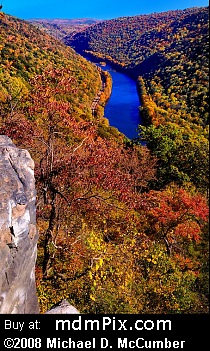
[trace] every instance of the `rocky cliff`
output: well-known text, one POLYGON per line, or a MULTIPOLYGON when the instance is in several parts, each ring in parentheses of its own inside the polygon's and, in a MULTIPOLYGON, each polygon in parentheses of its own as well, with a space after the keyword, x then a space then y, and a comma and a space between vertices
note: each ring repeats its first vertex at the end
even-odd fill
MULTIPOLYGON (((38 299, 36 294, 35 273, 35 266, 37 254, 37 247, 38 233, 36 225, 36 195, 34 173, 34 163, 28 151, 22 149, 18 149, 7 136, 0 135, 0 314, 35 314, 39 313, 38 299)), ((79 314, 78 310, 72 306, 64 299, 51 308, 46 314, 79 314)))
POLYGON ((36 225, 36 208, 35 203, 36 199, 36 195, 34 175, 34 163, 27 150, 18 149, 7 136, 0 135, 0 313, 11 314, 24 313, 30 313, 34 314, 39 313, 38 300, 36 293, 35 276, 35 266, 37 251, 37 243, 38 235, 36 225))

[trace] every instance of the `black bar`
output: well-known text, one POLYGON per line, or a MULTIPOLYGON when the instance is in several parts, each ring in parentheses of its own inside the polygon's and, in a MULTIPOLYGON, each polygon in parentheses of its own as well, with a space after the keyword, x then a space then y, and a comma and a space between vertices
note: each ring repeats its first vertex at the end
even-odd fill
POLYGON ((0 350, 11 350, 19 348, 26 350, 36 349, 45 350, 52 349, 59 350, 80 349, 101 350, 109 349, 117 350, 124 349, 133 350, 144 349, 183 350, 193 350, 191 349, 205 350, 209 348, 209 335, 207 329, 209 325, 209 315, 121 315, 63 315, 0 315, 0 350))

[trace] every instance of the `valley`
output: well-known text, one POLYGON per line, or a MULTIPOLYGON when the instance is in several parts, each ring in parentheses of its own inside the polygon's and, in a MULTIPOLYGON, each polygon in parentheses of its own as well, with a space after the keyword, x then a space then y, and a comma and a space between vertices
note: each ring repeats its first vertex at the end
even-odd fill
MULTIPOLYGON (((208 169, 209 155, 208 126, 209 91, 208 86, 208 8, 201 7, 174 11, 90 22, 86 19, 79 21, 65 21, 41 20, 27 21, 2 13, 0 20, 0 134, 9 136, 18 148, 28 149, 35 163, 35 171, 37 198, 37 225, 39 229, 38 254, 36 268, 36 282, 41 314, 62 299, 66 299, 82 313, 93 314, 121 313, 138 314, 176 314, 209 313, 208 300, 208 232, 209 196, 208 169), (87 54, 119 71, 135 83, 140 101, 140 121, 136 138, 132 140, 113 126, 106 114, 113 83, 110 75, 106 70, 102 71, 83 57, 87 54)), ((129 96, 121 93, 118 87, 119 99, 130 107, 129 96)), ((112 109, 111 115, 119 114, 112 109)))

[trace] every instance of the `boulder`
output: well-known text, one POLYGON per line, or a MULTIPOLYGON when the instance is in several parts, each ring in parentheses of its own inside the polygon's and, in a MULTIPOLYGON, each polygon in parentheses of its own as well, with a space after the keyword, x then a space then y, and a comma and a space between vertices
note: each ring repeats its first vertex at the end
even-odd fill
POLYGON ((54 305, 51 309, 44 313, 47 314, 79 314, 79 312, 76 308, 69 304, 69 302, 65 299, 63 299, 63 300, 54 305))

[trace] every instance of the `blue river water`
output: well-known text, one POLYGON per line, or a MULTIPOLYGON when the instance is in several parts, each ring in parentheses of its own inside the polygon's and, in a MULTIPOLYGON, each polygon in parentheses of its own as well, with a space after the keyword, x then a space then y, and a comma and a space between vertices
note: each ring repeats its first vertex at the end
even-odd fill
POLYGON ((94 63, 99 66, 104 70, 109 72, 112 78, 112 92, 110 97, 105 107, 104 115, 109 121, 110 126, 114 126, 121 132, 130 139, 136 138, 138 135, 137 129, 139 124, 144 125, 139 113, 139 108, 140 104, 139 97, 137 91, 136 82, 127 75, 114 69, 109 65, 101 65, 88 57, 84 57, 89 61, 94 63))
POLYGON ((139 106, 140 104, 135 81, 125 74, 114 70, 113 68, 106 64, 106 66, 101 66, 102 69, 107 71, 111 74, 112 78, 112 92, 110 97, 105 107, 104 115, 109 121, 110 125, 115 127, 130 139, 137 137, 138 135, 137 129, 139 124, 143 124, 140 117, 139 110, 139 106))

